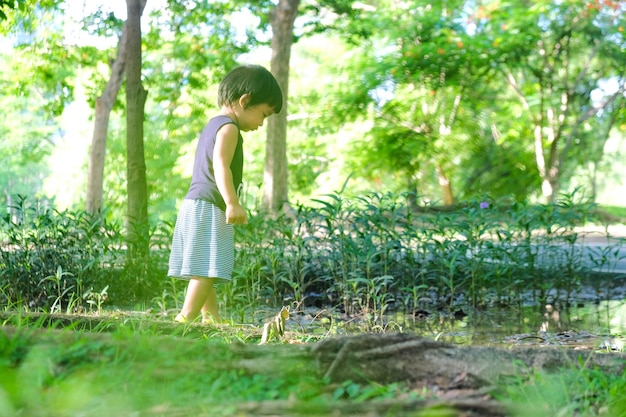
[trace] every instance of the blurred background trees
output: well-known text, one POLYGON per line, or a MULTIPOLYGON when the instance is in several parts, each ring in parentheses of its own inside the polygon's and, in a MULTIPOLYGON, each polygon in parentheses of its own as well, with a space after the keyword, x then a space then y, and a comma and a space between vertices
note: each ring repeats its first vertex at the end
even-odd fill
MULTIPOLYGON (((550 202, 560 193, 582 186, 589 197, 610 204, 626 205, 626 201, 613 198, 624 184, 623 142, 626 131, 624 3, 605 0, 550 0, 349 1, 339 0, 280 4, 298 7, 290 39, 275 41, 274 3, 195 0, 147 0, 142 22, 142 82, 146 90, 143 140, 150 223, 172 222, 188 186, 197 136, 216 107, 216 88, 220 78, 238 63, 258 63, 270 68, 273 49, 288 46, 289 111, 285 115, 284 147, 266 146, 281 137, 272 130, 246 134, 246 204, 250 209, 281 208, 270 201, 303 202, 337 190, 353 195, 370 191, 408 192, 413 203, 454 204, 470 198, 482 198, 550 202), (271 188, 264 177, 269 170, 286 184, 271 188)), ((126 3, 75 0, 1 1, 0 6, 0 55, 3 119, 0 128, 0 180, 2 205, 8 207, 16 194, 33 195, 59 208, 83 208, 87 206, 88 168, 94 130, 95 104, 111 78, 126 15, 126 3)), ((126 93, 122 87, 113 100, 107 127, 102 179, 102 207, 111 218, 122 219, 127 213, 126 93)))

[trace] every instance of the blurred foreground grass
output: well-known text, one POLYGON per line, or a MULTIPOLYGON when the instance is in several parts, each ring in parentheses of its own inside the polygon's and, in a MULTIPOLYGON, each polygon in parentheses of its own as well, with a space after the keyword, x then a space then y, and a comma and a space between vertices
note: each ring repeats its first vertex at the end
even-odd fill
POLYGON ((125 326, 117 323, 114 332, 103 332, 107 325, 101 324, 97 331, 47 329, 32 323, 27 326, 4 326, 0 332, 0 417, 121 416, 197 416, 258 415, 255 411, 260 405, 275 401, 289 403, 288 409, 296 409, 307 415, 326 415, 332 402, 417 397, 399 384, 382 385, 374 383, 362 385, 346 381, 342 384, 332 383, 319 376, 309 361, 298 361, 298 355, 304 345, 292 344, 256 345, 256 336, 249 331, 234 327, 172 326, 127 321, 125 326), (277 368, 275 358, 288 358, 296 360, 286 360, 277 368))
POLYGON ((47 328, 51 316, 42 316, 34 321, 21 318, 5 319, 0 332, 0 417, 137 417, 160 416, 176 417, 265 416, 414 416, 425 417, 448 416, 466 417, 527 416, 542 410, 550 410, 548 415, 625 417, 624 394, 626 387, 626 375, 610 375, 593 369, 563 370, 562 374, 522 373, 514 380, 504 380, 499 386, 484 390, 456 390, 452 387, 437 387, 434 374, 432 388, 414 388, 402 383, 382 384, 375 382, 331 381, 323 377, 301 336, 297 332, 279 343, 259 346, 255 329, 232 326, 173 325, 152 320, 129 319, 102 321, 88 331, 85 322, 59 330, 47 328))

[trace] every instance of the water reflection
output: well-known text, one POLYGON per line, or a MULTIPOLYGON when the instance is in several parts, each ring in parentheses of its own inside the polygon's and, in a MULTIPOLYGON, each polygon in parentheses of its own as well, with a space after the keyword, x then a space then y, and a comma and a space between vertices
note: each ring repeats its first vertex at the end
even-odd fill
POLYGON ((626 300, 608 300, 573 306, 563 306, 548 304, 539 307, 509 307, 505 309, 490 309, 472 312, 461 319, 452 315, 439 314, 420 319, 410 318, 403 321, 404 330, 428 337, 434 337, 442 341, 466 345, 485 345, 490 346, 520 344, 556 344, 579 345, 583 347, 594 347, 601 344, 607 339, 626 334, 626 300))
POLYGON ((382 321, 378 318, 365 315, 348 317, 330 310, 310 308, 293 317, 299 328, 312 336, 320 337, 361 333, 366 332, 407 332, 437 340, 461 345, 502 346, 524 345, 553 346, 563 345, 582 349, 596 349, 604 346, 612 349, 623 350, 623 341, 622 336, 626 335, 626 299, 615 300, 580 302, 576 305, 564 304, 546 304, 540 307, 524 306, 509 306, 505 308, 490 308, 482 310, 459 309, 452 313, 434 312, 426 310, 418 310, 409 314, 402 312, 388 313, 382 321))

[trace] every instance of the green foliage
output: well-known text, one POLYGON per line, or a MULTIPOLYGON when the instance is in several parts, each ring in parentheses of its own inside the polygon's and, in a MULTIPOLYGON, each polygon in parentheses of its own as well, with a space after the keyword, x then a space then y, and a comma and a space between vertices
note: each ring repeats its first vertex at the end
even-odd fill
MULTIPOLYGON (((537 303, 566 301, 590 274, 589 266, 610 270, 619 255, 614 246, 587 254, 592 265, 586 264, 577 246, 585 238, 575 229, 588 221, 595 205, 577 201, 577 195, 564 196, 556 204, 535 206, 517 202, 471 201, 453 211, 442 211, 435 207, 423 207, 420 214, 407 209, 407 195, 373 194, 351 199, 335 194, 317 202, 317 207, 300 206, 294 215, 271 218, 261 215, 250 215, 248 226, 238 227, 236 261, 232 284, 223 286, 219 293, 225 308, 245 321, 247 312, 263 313, 258 306, 277 307, 291 303, 337 309, 349 316, 359 317, 370 330, 385 329, 390 323, 390 311, 415 314, 424 298, 447 311, 466 305, 480 308, 533 301, 537 303)), ((22 200, 22 206, 5 218, 2 231, 3 242, 0 253, 3 266, 0 287, 7 303, 67 312, 80 308, 101 312, 104 303, 128 305, 138 301, 153 301, 163 312, 181 305, 183 290, 177 281, 164 281, 171 237, 171 226, 154 228, 144 238, 149 239, 152 250, 148 258, 128 257, 120 229, 102 218, 92 218, 83 213, 61 212, 29 206, 22 200)))
POLYGON ((66 105, 74 99, 74 86, 77 67, 81 64, 80 48, 67 46, 61 30, 66 20, 58 8, 58 1, 39 2, 29 1, 9 19, 3 32, 13 35, 12 61, 19 69, 15 78, 18 82, 7 87, 6 91, 18 97, 26 97, 38 102, 38 106, 45 111, 48 122, 62 113, 66 105))
MULTIPOLYGON (((546 160, 558 161, 563 191, 576 186, 567 180, 582 167, 602 175, 610 166, 604 158, 604 138, 624 125, 624 97, 618 94, 599 112, 597 96, 610 98, 623 63, 623 15, 614 3, 541 1, 529 8, 527 1, 479 2, 471 5, 457 0, 427 5, 417 1, 363 3, 344 0, 318 3, 302 3, 290 74, 289 179, 290 201, 307 201, 310 196, 331 192, 335 184, 352 174, 355 195, 363 190, 413 192, 427 201, 440 201, 439 171, 449 180, 454 197, 460 201, 488 195, 526 201, 540 193, 542 172, 536 165, 534 127, 540 119, 545 122, 542 132, 555 128, 548 116, 564 121, 551 158, 545 146, 546 160), (559 116, 562 97, 567 97, 570 107, 559 116), (549 55, 541 55, 540 41, 549 55), (511 76, 516 80, 519 93, 511 83, 511 76)), ((146 108, 145 143, 151 222, 174 221, 176 205, 188 186, 193 144, 215 105, 216 82, 238 62, 268 60, 260 46, 268 44, 268 12, 275 6, 270 0, 256 3, 170 0, 165 7, 145 14, 143 83, 150 92, 146 108)), ((86 89, 86 101, 92 106, 109 76, 109 61, 115 57, 116 47, 101 47, 100 42, 115 46, 123 23, 105 4, 82 22, 70 22, 69 3, 57 0, 8 2, 9 13, 0 30, 11 37, 6 40, 14 46, 2 66, 3 107, 8 115, 0 129, 1 181, 12 194, 50 193, 41 180, 57 169, 46 159, 63 134, 56 116, 86 89), (81 23, 80 41, 91 41, 99 47, 76 45, 81 23)), ((105 203, 111 219, 120 220, 125 212, 123 90, 114 108, 106 156, 105 203)), ((246 136, 248 198, 254 198, 264 170, 264 134, 246 136)), ((597 177, 584 175, 585 181, 593 187, 597 177)), ((73 203, 80 204, 78 191, 73 203)))
POLYGON ((21 300, 24 305, 34 308, 45 306, 55 306, 60 309, 61 305, 69 303, 70 294, 83 295, 83 279, 97 272, 93 260, 99 249, 96 242, 91 240, 98 234, 98 224, 84 217, 75 217, 69 213, 61 214, 47 208, 29 204, 24 197, 19 196, 16 205, 11 207, 10 212, 4 216, 2 226, 2 245, 0 253, 3 266, 2 283, 9 283, 8 291, 4 294, 10 301, 21 300))
POLYGON ((88 306, 100 310, 108 294, 116 301, 130 302, 136 297, 146 297, 146 291, 155 285, 153 276, 162 268, 159 263, 158 246, 149 260, 135 261, 127 259, 124 247, 124 239, 119 227, 98 216, 91 216, 84 212, 57 211, 28 200, 22 196, 17 196, 17 202, 3 218, 0 230, 0 283, 2 302, 12 304, 20 302, 23 307, 31 309, 44 309, 54 312, 71 312, 88 306), (112 287, 107 293, 107 286, 112 287))
MULTIPOLYGON (((385 327, 389 310, 417 311, 421 299, 428 299, 451 310, 466 303, 476 307, 515 304, 532 300, 537 303, 559 299, 565 302, 590 273, 576 247, 584 238, 575 229, 587 222, 594 205, 577 201, 577 195, 564 196, 556 204, 536 206, 517 202, 510 203, 489 201, 487 208, 481 208, 480 201, 469 202, 455 211, 438 211, 436 207, 427 207, 425 213, 417 215, 408 210, 405 196, 372 194, 355 199, 334 195, 318 202, 318 207, 299 207, 297 214, 273 219, 251 216, 249 226, 237 230, 238 250, 233 282, 223 294, 223 302, 233 311, 248 310, 260 305, 279 306, 290 300, 307 305, 332 306, 351 316, 359 316, 372 329, 385 327)), ((610 266, 616 259, 616 253, 609 248, 604 254, 591 254, 595 267, 610 266)))
MULTIPOLYGON (((524 110, 520 115, 534 126, 536 143, 541 149, 536 148, 537 167, 544 182, 544 195, 549 196, 545 186, 548 181, 555 190, 566 183, 576 168, 590 162, 596 165, 602 160, 603 149, 623 104, 623 83, 613 89, 605 87, 606 80, 618 77, 624 62, 623 57, 617 58, 615 53, 625 38, 619 26, 623 24, 619 6, 615 3, 571 2, 559 3, 539 2, 526 13, 519 13, 520 8, 512 9, 513 16, 495 11, 492 17, 493 25, 487 28, 485 34, 492 34, 494 30, 508 29, 510 23, 516 22, 522 25, 512 29, 531 37, 526 50, 520 45, 513 46, 517 51, 506 51, 508 58, 499 68, 507 77, 510 89, 524 106, 524 110), (526 51, 522 56, 519 51, 526 51)), ((496 46, 517 42, 518 36, 495 40, 496 46)))
MULTIPOLYGON (((16 97, 6 93, 0 97, 0 102, 5 117, 0 129, 0 188, 6 191, 0 197, 0 201, 5 207, 9 202, 10 196, 16 194, 27 194, 39 191, 42 187, 42 179, 48 175, 50 170, 46 163, 46 159, 53 149, 56 129, 51 123, 47 112, 27 98, 32 89, 28 89, 24 96, 16 97)), ((20 84, 21 69, 6 56, 0 56, 0 85, 7 86, 7 91, 20 84)))
POLYGON ((384 175, 394 175, 393 190, 412 190, 436 200, 440 198, 435 171, 444 172, 458 199, 474 198, 486 193, 500 197, 507 196, 513 188, 519 202, 537 193, 550 182, 553 194, 544 197, 556 198, 561 186, 564 191, 574 171, 591 159, 597 164, 602 159, 604 143, 615 126, 624 106, 623 84, 616 80, 614 89, 605 86, 607 79, 618 80, 624 57, 616 54, 624 43, 622 10, 617 3, 539 1, 531 6, 525 1, 467 3, 454 1, 427 5, 417 2, 393 3, 377 2, 369 20, 378 24, 370 36, 360 40, 343 59, 334 63, 336 77, 326 84, 325 94, 313 93, 308 98, 320 108, 337 109, 320 121, 335 127, 357 119, 370 126, 369 135, 353 139, 351 167, 361 175, 377 179, 384 175))
MULTIPOLYGON (((262 315, 263 308, 294 303, 330 308, 361 319, 360 331, 387 331, 392 323, 392 310, 414 315, 426 299, 450 311, 468 303, 477 308, 526 301, 532 296, 543 303, 558 290, 567 297, 588 273, 574 249, 583 238, 575 227, 585 224, 596 207, 574 195, 564 195, 554 204, 538 205, 489 199, 469 201, 451 211, 432 206, 408 211, 407 196, 388 193, 349 198, 334 193, 316 201, 314 207, 299 206, 295 214, 276 218, 251 214, 249 226, 237 228, 237 262, 232 284, 220 287, 221 302, 229 311, 243 315, 251 310, 262 315)), ((144 319, 113 319, 94 330, 115 330, 111 339, 84 337, 79 324, 72 328, 78 333, 60 332, 47 336, 46 343, 34 343, 34 333, 18 327, 27 325, 16 316, 2 324, 19 328, 13 333, 0 332, 0 415, 115 415, 156 409, 196 415, 231 415, 239 403, 255 401, 290 401, 313 415, 337 402, 362 402, 417 396, 403 384, 382 385, 345 381, 333 385, 303 367, 277 367, 270 372, 256 373, 244 367, 227 368, 232 352, 216 340, 221 336, 215 329, 205 330, 198 341, 192 325, 175 331, 186 340, 171 337, 153 338, 164 331, 144 319)), ((148 234, 154 250, 150 258, 128 263, 119 229, 100 218, 92 218, 83 213, 59 212, 31 205, 23 197, 0 227, 0 295, 2 304, 27 307, 34 298, 46 311, 70 313, 83 302, 92 311, 100 311, 108 296, 115 302, 150 300, 164 311, 179 307, 183 293, 177 280, 162 281, 171 229, 155 229, 148 234)), ((586 367, 557 374, 532 374, 499 383, 496 393, 516 417, 544 414, 570 416, 585 412, 622 417, 626 375, 609 375, 586 367)), ((422 410, 419 415, 455 415, 451 407, 422 410)), ((239 329, 229 336, 229 341, 246 342, 252 338, 239 329)), ((30 327, 47 327, 54 323, 47 314, 30 327)), ((606 252, 597 262, 613 262, 616 255, 606 252)))
POLYGON ((214 107, 217 98, 206 95, 205 88, 218 82, 231 69, 237 64, 237 58, 242 54, 249 52, 248 39, 239 37, 231 20, 223 18, 237 10, 231 3, 203 0, 194 2, 196 7, 189 7, 188 2, 169 0, 169 10, 158 9, 149 17, 161 25, 152 25, 150 31, 145 34, 144 41, 147 45, 151 45, 145 57, 144 68, 152 74, 146 80, 146 87, 156 94, 151 99, 166 106, 167 123, 188 123, 183 114, 173 112, 178 104, 191 105, 194 111, 190 116, 205 116, 206 109, 214 107), (168 67, 163 66, 163 62, 168 62, 168 67))
POLYGON ((5 9, 6 9, 10 10, 15 8, 16 1, 14 0, 0 0, 0 20, 6 20, 7 18, 6 12, 5 9))
POLYGON ((400 395, 407 394, 407 388, 397 383, 386 385, 373 384, 367 385, 356 383, 350 380, 347 380, 342 383, 333 391, 332 396, 334 400, 347 399, 356 402, 362 402, 371 399, 378 399, 395 398, 400 395))
POLYGON ((626 371, 621 378, 615 378, 615 379, 605 376, 604 377, 600 375, 596 377, 601 384, 605 379, 609 379, 608 384, 603 382, 603 388, 608 391, 608 395, 609 411, 613 417, 626 417, 626 396, 623 395, 626 389, 626 371))
MULTIPOLYGON (((383 415, 371 406, 379 402, 398 405, 384 415, 455 416, 460 412, 447 399, 455 400, 456 389, 448 391, 446 397, 434 400, 445 391, 413 387, 407 383, 355 382, 351 380, 330 381, 322 377, 319 365, 302 353, 306 347, 296 345, 255 349, 242 345, 243 340, 223 336, 236 330, 231 329, 213 337, 215 329, 205 328, 199 333, 180 333, 180 326, 169 333, 162 322, 153 328, 147 318, 118 320, 113 317, 97 329, 46 330, 52 323, 42 319, 29 323, 19 317, 13 317, 0 332, 0 416, 27 415, 57 417, 72 415, 97 416, 139 414, 212 416, 245 415, 270 410, 273 415, 330 415, 339 408, 357 414, 351 406, 374 415, 383 415), (423 402, 424 397, 433 400, 430 407, 423 402), (415 408, 408 412, 407 404, 415 408)), ((604 415, 614 417, 624 417, 626 373, 609 373, 589 367, 581 361, 580 365, 558 370, 535 372, 521 366, 518 376, 506 376, 489 387, 488 394, 480 390, 481 395, 494 397, 512 417, 545 415, 572 416, 604 415)))
POLYGON ((602 205, 598 206, 595 215, 601 223, 605 222, 626 223, 626 207, 602 205))

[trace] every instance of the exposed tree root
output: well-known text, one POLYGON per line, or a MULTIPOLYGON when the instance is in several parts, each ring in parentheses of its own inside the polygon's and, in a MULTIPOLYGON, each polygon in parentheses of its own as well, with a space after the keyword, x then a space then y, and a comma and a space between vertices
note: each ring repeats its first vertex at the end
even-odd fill
POLYGON ((544 370, 548 371, 569 367, 596 367, 612 373, 620 373, 624 371, 626 355, 622 353, 598 353, 591 351, 576 350, 554 347, 530 347, 498 348, 471 346, 456 346, 406 334, 363 334, 355 336, 327 339, 312 345, 311 350, 325 376, 335 380, 350 380, 363 381, 372 380, 382 383, 404 381, 416 386, 436 385, 443 388, 478 388, 494 384, 499 377, 520 375, 533 370, 544 370))

